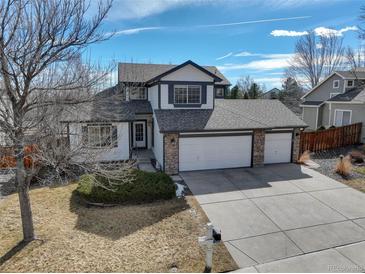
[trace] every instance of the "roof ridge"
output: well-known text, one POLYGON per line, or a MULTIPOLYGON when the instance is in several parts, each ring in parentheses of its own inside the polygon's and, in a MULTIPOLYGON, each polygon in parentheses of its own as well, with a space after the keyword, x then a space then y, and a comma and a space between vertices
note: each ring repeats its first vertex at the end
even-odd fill
MULTIPOLYGON (((151 65, 168 66, 177 66, 181 64, 171 64, 155 63, 141 63, 125 62, 118 62, 118 64, 136 65, 151 65)), ((217 68, 217 66, 215 65, 200 65, 198 66, 204 67, 208 67, 217 68)))

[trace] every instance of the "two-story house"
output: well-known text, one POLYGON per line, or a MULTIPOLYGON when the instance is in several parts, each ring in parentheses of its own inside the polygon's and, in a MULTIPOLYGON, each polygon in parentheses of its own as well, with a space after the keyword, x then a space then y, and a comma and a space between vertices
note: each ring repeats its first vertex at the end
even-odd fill
POLYGON ((71 147, 77 147, 80 143, 97 154, 97 159, 101 161, 122 160, 130 158, 133 149, 151 149, 160 168, 170 174, 175 174, 181 171, 244 167, 255 166, 272 163, 290 162, 298 158, 299 131, 307 125, 277 100, 232 100, 223 98, 230 83, 215 66, 201 66, 191 61, 178 65, 143 64, 119 63, 119 84, 98 94, 95 101, 86 111, 80 110, 67 121, 71 147))
POLYGON ((338 71, 334 72, 307 93, 302 98, 303 101, 301 105, 302 109, 302 118, 308 126, 308 129, 315 130, 321 127, 342 126, 360 122, 363 122, 362 135, 362 141, 365 142, 365 69, 361 68, 354 71, 338 71))

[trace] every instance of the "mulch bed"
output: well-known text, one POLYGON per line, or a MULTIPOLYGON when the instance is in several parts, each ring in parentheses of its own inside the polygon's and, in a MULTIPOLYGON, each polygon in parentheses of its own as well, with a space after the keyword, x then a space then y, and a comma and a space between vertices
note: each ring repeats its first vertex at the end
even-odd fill
POLYGON ((364 146, 349 146, 345 147, 331 150, 314 153, 311 155, 311 159, 316 163, 320 165, 320 167, 315 169, 319 172, 331 178, 346 184, 359 190, 364 191, 365 189, 365 174, 360 173, 356 172, 356 167, 361 167, 365 166, 365 164, 353 164, 353 169, 350 174, 347 178, 345 178, 335 172, 336 163, 339 159, 340 155, 344 155, 344 156, 348 155, 351 151, 356 150, 362 150, 364 146))

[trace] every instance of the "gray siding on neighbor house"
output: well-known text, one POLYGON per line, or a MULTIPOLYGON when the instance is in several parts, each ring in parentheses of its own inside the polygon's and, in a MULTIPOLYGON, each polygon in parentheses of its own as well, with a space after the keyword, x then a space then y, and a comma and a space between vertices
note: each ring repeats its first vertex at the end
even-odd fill
POLYGON ((325 104, 321 107, 322 117, 321 125, 327 128, 328 127, 330 126, 329 115, 329 104, 327 103, 325 104))
POLYGON ((317 120, 318 118, 317 124, 317 128, 321 127, 322 126, 323 126, 322 122, 323 118, 323 109, 324 105, 323 105, 319 107, 318 110, 318 115, 317 120))
POLYGON ((314 91, 306 97, 305 96, 305 101, 324 101, 330 98, 330 93, 342 93, 344 89, 344 82, 342 78, 336 74, 329 78, 314 91), (335 80, 340 80, 339 87, 337 88, 333 88, 333 81, 335 80))
POLYGON ((351 120, 351 124, 361 122, 363 123, 362 128, 362 142, 365 142, 365 104, 350 104, 332 103, 330 116, 331 118, 331 125, 333 125, 334 121, 334 114, 336 109, 341 110, 350 110, 352 111, 351 120))
POLYGON ((317 107, 303 107, 303 113, 302 111, 303 119, 308 126, 307 130, 308 129, 309 129, 313 130, 316 129, 317 110, 317 107))

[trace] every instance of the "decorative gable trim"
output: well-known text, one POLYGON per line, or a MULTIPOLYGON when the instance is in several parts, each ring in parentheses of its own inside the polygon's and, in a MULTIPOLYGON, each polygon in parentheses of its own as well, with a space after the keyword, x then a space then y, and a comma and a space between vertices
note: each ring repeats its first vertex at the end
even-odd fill
POLYGON ((190 60, 189 60, 185 62, 153 78, 148 81, 148 83, 151 83, 159 80, 165 76, 174 72, 180 69, 185 66, 190 65, 191 65, 197 69, 208 75, 214 79, 214 81, 220 82, 224 80, 212 73, 206 69, 190 60))

